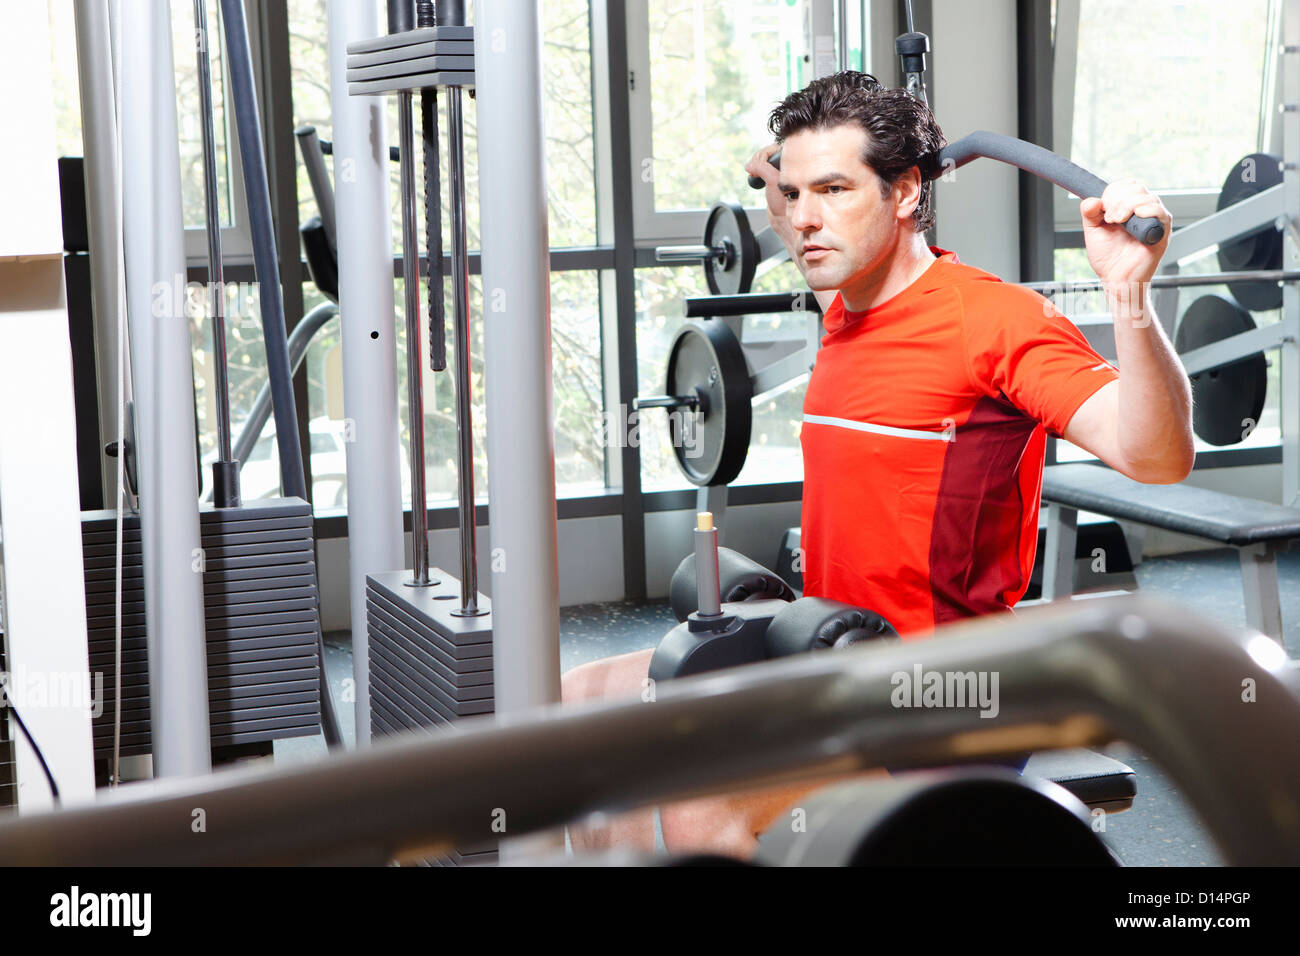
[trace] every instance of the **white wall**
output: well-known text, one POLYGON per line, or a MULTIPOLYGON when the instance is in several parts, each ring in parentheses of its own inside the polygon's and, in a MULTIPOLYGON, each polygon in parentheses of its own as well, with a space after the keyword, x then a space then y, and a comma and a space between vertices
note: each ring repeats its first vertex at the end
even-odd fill
MULTIPOLYGON (((1017 74, 1015 0, 933 0, 933 32, 929 79, 937 118, 950 143, 975 130, 987 130, 1014 136, 1017 132, 1017 74)), ((956 252, 962 261, 1012 281, 1019 279, 1019 225, 1018 170, 1005 164, 989 160, 978 160, 953 173, 954 181, 937 182, 937 245, 956 252)))

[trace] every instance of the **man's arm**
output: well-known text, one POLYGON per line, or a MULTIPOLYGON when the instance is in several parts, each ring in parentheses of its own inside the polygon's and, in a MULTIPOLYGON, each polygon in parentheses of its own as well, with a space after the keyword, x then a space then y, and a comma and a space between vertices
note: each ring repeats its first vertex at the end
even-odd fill
MULTIPOLYGON (((786 201, 778 189, 779 171, 768 161, 770 156, 781 148, 776 144, 770 144, 757 151, 745 166, 745 171, 764 180, 769 224, 782 241, 790 258, 803 275, 804 269, 797 255, 794 231, 786 215, 786 201)), ((823 315, 833 302, 839 290, 813 290, 823 315)))
POLYGON ((1159 199, 1133 180, 1111 184, 1100 199, 1085 199, 1081 205, 1086 247, 1094 269, 1104 283, 1114 322, 1119 380, 1102 387, 1076 411, 1063 436, 1130 478, 1147 483, 1177 483, 1190 473, 1195 459, 1191 421, 1191 389, 1186 373, 1156 317, 1149 298, 1149 283, 1165 250, 1171 230, 1171 217, 1159 199), (1158 218, 1165 226, 1165 238, 1150 247, 1129 236, 1120 224, 1133 214, 1158 218))

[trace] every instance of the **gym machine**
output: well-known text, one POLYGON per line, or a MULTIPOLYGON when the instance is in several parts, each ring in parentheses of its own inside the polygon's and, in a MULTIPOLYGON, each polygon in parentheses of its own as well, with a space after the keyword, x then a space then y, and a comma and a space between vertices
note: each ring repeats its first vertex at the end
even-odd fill
MULTIPOLYGON (((527 834, 607 813, 688 797, 880 767, 921 768, 1007 755, 1022 747, 1045 750, 1125 740, 1149 754, 1169 775, 1232 865, 1294 865, 1300 862, 1300 744, 1300 676, 1268 638, 1222 627, 1190 612, 1135 594, 956 623, 943 639, 911 644, 878 643, 677 681, 658 687, 653 707, 638 701, 538 710, 522 720, 481 719, 431 733, 406 735, 324 763, 274 772, 248 767, 163 788, 147 783, 90 807, 0 821, 0 865, 382 863, 491 839, 493 822, 504 811, 511 835, 527 834), (974 708, 899 709, 894 674, 1000 673, 1000 713, 986 719, 974 708), (211 839, 193 842, 186 824, 194 805, 207 808, 211 839), (1258 688, 1256 702, 1242 708, 1241 680, 1258 688)), ((800 835, 770 832, 760 840, 760 859, 770 862, 1045 862, 1107 863, 1081 802, 1050 785, 1016 782, 1002 772, 963 770, 864 782, 850 800, 834 789, 812 798, 835 811, 800 835), (1000 809, 997 841, 976 832, 1000 809), (950 838, 942 854, 934 857, 933 832, 950 838)))
MULTIPOLYGON (((492 605, 478 590, 474 499, 469 338, 469 285, 463 133, 463 95, 474 83, 474 31, 466 22, 464 4, 389 0, 387 36, 348 45, 348 90, 354 96, 396 92, 400 144, 402 239, 412 531, 411 571, 371 571, 367 577, 366 608, 370 660, 368 689, 372 738, 493 711, 492 605), (428 238, 429 362, 433 371, 447 370, 444 322, 437 89, 447 91, 452 306, 455 342, 458 504, 461 557, 459 580, 429 566, 423 406, 424 353, 421 347, 413 99, 419 93, 424 170, 426 234, 428 238)), ((496 857, 494 844, 452 851, 448 861, 458 864, 492 862, 496 857)))
MULTIPOLYGON (((123 97, 119 137, 106 12, 99 3, 83 2, 76 7, 84 70, 104 74, 82 86, 84 129, 108 134, 87 148, 88 216, 92 270, 98 273, 94 307, 105 312, 96 329, 111 325, 112 301, 99 285, 121 287, 116 246, 124 230, 130 331, 116 330, 133 351, 132 370, 98 382, 103 392, 131 394, 120 436, 107 447, 123 475, 116 507, 82 513, 83 581, 90 669, 108 675, 103 713, 92 722, 93 756, 109 768, 100 779, 119 779, 118 758, 153 753, 155 774, 203 773, 212 753, 219 759, 269 751, 273 739, 324 732, 328 744, 340 739, 323 673, 311 507, 308 503, 291 384, 277 261, 247 31, 240 3, 222 5, 234 120, 238 129, 268 358, 268 380, 257 425, 232 442, 225 364, 224 296, 219 290, 204 300, 212 310, 218 445, 208 490, 213 501, 199 504, 190 348, 181 288, 185 272, 180 226, 170 25, 165 8, 123 11, 120 56, 123 97), (285 498, 244 502, 239 491, 239 464, 267 418, 273 396, 285 498), (118 219, 111 218, 115 178, 100 168, 114 166, 120 138, 124 173, 118 219)), ((204 170, 210 289, 223 290, 206 2, 194 0, 204 170)))
MULTIPOLYGON (((331 53, 336 88, 359 102, 374 102, 379 94, 397 93, 401 137, 403 242, 413 543, 410 570, 388 571, 396 565, 352 560, 354 615, 360 602, 365 617, 353 634, 359 681, 367 691, 358 704, 358 740, 376 740, 406 730, 559 700, 558 599, 547 297, 549 287, 541 125, 540 39, 536 5, 524 2, 479 4, 471 28, 462 2, 416 3, 394 0, 388 4, 388 35, 376 37, 361 30, 360 16, 347 26, 345 58, 341 46, 331 53), (458 449, 459 577, 429 566, 425 507, 421 385, 426 359, 435 372, 447 367, 441 304, 443 290, 436 101, 441 91, 446 101, 452 309, 458 449), (495 607, 478 588, 469 367, 469 281, 462 118, 464 90, 477 97, 484 300, 484 345, 492 515, 492 583, 511 596, 507 608, 495 607), (421 348, 412 100, 421 96, 429 256, 430 354, 421 348), (490 76, 475 69, 483 60, 491 62, 490 76)), ((456 863, 490 861, 496 845, 479 840, 449 851, 440 861, 456 863)), ((345 363, 349 353, 349 252, 339 252, 345 363)), ((359 128, 349 145, 336 122, 334 152, 358 149, 359 128)), ((342 235, 349 231, 340 202, 337 225, 342 235)), ((384 216, 385 203, 358 215, 384 216)))

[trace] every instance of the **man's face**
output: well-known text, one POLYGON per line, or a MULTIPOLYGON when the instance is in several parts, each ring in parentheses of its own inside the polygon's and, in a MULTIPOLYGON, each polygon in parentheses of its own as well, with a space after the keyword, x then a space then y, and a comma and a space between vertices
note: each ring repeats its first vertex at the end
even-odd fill
POLYGON ((913 232, 910 217, 915 205, 916 194, 906 176, 882 198, 879 177, 862 159, 867 133, 855 125, 840 125, 827 130, 803 130, 784 139, 780 171, 780 190, 786 198, 786 214, 795 232, 796 247, 809 287, 816 291, 852 288, 887 270, 889 258, 900 238, 913 232))

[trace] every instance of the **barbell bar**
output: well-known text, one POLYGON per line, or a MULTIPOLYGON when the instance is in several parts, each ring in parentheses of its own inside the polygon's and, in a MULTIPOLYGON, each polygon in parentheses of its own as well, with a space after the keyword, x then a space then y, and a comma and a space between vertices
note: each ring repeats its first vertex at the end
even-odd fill
MULTIPOLYGON (((1286 282, 1300 280, 1300 271, 1275 269, 1271 270, 1243 270, 1197 274, 1157 274, 1148 283, 1151 288, 1174 288, 1219 285, 1242 282, 1286 282)), ((1059 293, 1102 290, 1105 286, 1099 278, 1095 279, 1060 281, 1043 281, 1018 283, 1026 288, 1043 293, 1059 293)))

